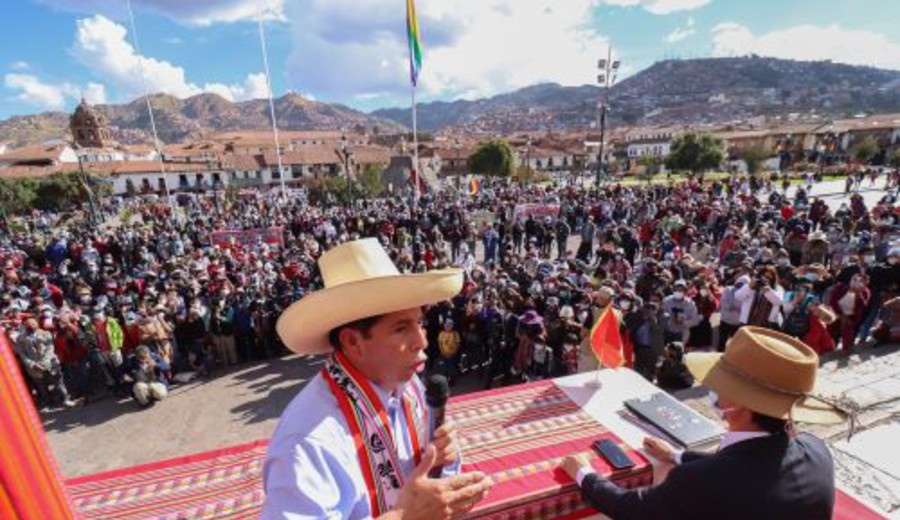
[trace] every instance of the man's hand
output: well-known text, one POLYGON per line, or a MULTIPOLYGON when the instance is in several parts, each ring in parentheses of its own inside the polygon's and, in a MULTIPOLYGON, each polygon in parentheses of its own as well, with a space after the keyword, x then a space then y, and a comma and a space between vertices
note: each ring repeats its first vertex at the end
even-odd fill
POLYGON ((643 446, 647 453, 662 462, 669 463, 674 463, 673 457, 677 450, 670 444, 660 439, 653 437, 646 437, 643 442, 643 446))
POLYGON ((384 517, 399 520, 449 520, 462 517, 484 498, 493 484, 483 472, 473 472, 442 479, 429 479, 428 474, 437 461, 437 450, 432 443, 427 449, 421 462, 404 483, 396 509, 384 517))
POLYGON ((576 455, 570 455, 564 458, 560 466, 573 480, 577 480, 577 475, 580 469, 583 468, 591 469, 592 467, 587 457, 583 454, 578 454, 576 455))
POLYGON ((458 456, 458 445, 456 429, 454 424, 450 421, 448 421, 435 431, 433 436, 432 443, 435 447, 437 452, 435 466, 443 466, 451 464, 457 460, 458 456))

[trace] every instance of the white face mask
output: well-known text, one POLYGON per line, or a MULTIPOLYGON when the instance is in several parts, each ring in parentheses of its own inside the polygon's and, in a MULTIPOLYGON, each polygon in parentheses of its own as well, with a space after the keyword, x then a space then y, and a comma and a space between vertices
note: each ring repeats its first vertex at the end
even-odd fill
POLYGON ((631 302, 627 300, 620 302, 620 307, 621 309, 626 311, 630 309, 631 305, 631 302))
POLYGON ((677 291, 673 293, 675 299, 681 300, 684 299, 685 295, 685 293, 681 291, 677 291))
POLYGON ((864 262, 867 264, 871 264, 875 262, 875 256, 871 255, 868 255, 864 256, 864 262))
POLYGON ((712 408, 718 417, 722 420, 726 420, 725 414, 735 409, 733 407, 729 408, 721 408, 718 395, 714 391, 709 391, 708 398, 712 408))

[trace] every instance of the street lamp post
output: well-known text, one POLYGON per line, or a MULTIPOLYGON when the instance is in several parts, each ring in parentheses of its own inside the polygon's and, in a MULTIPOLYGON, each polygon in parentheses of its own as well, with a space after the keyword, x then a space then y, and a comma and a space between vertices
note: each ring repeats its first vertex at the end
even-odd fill
POLYGON ((528 135, 526 142, 526 170, 530 170, 531 169, 530 158, 532 143, 531 137, 529 136, 528 135))
POLYGON ((350 160, 353 153, 348 151, 348 146, 346 134, 342 134, 341 143, 342 158, 344 165, 344 172, 346 179, 346 188, 347 206, 350 207, 352 200, 351 188, 350 169, 350 160))
POLYGON ((79 169, 80 180, 83 184, 88 196, 89 214, 89 219, 92 225, 96 225, 98 221, 95 210, 93 192, 89 186, 89 180, 84 168, 83 159, 82 154, 77 154, 79 169))
POLYGON ((458 137, 454 139, 454 146, 456 158, 456 177, 457 199, 461 199, 461 181, 462 169, 460 165, 461 158, 460 153, 461 147, 459 138, 458 137))
POLYGON ((615 83, 620 64, 619 60, 612 61, 612 52, 611 47, 608 47, 608 54, 606 59, 600 59, 598 62, 598 68, 601 72, 597 77, 598 83, 605 88, 602 99, 599 103, 600 119, 599 123, 600 127, 600 140, 598 150, 598 160, 596 176, 596 185, 598 189, 601 181, 604 148, 606 119, 606 115, 609 103, 609 96, 611 88, 615 83))

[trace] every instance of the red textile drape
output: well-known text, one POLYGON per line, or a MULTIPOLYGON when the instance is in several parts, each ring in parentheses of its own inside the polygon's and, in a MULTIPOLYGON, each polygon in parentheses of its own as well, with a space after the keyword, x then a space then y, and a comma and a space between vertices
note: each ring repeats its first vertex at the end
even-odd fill
POLYGON ((12 347, 4 329, 0 328, 0 416, 0 502, 0 518, 7 520, 66 520, 76 518, 55 459, 46 440, 43 428, 18 366, 12 347))

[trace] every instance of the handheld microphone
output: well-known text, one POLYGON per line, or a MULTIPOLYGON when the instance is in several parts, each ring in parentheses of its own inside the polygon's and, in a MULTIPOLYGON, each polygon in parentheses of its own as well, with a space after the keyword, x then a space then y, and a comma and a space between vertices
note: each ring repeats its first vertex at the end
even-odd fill
MULTIPOLYGON (((436 430, 442 426, 445 420, 445 407, 450 391, 448 381, 445 376, 438 374, 433 374, 427 377, 425 385, 425 395, 427 404, 431 408, 432 418, 432 431, 436 430)), ((442 466, 435 466, 429 473, 429 477, 434 478, 439 478, 442 472, 442 466)))

